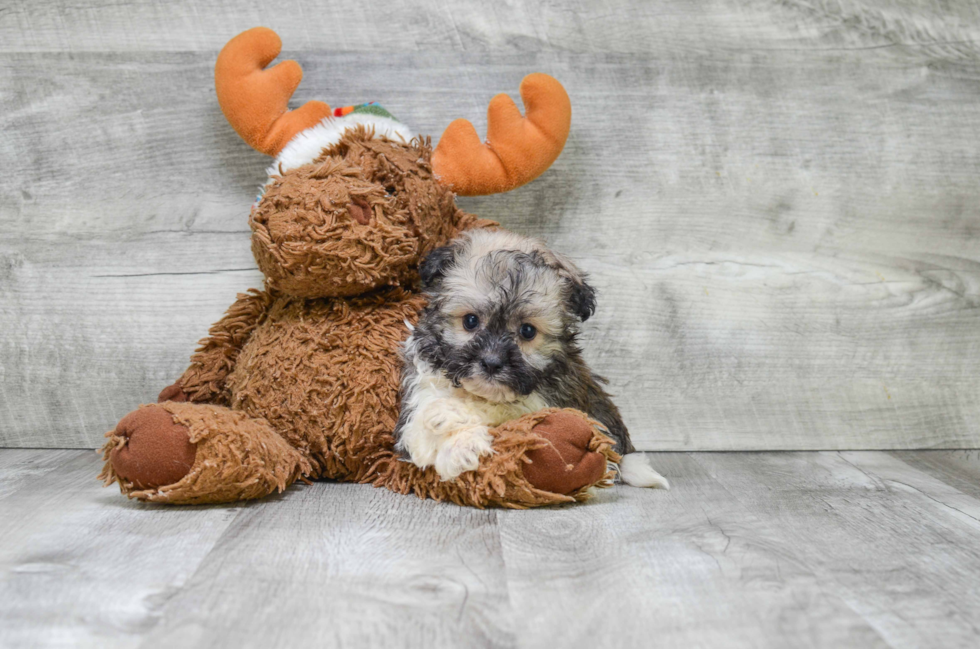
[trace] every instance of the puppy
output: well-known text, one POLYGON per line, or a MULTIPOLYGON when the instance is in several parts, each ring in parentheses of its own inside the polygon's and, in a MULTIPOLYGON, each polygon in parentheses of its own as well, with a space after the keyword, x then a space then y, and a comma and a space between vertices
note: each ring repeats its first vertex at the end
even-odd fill
POLYGON ((600 384, 606 381, 589 370, 577 344, 579 325, 595 313, 595 291, 586 283, 584 274, 565 258, 547 249, 542 242, 504 231, 482 229, 468 232, 447 246, 432 251, 420 265, 421 282, 430 300, 404 347, 400 417, 396 429, 397 448, 421 468, 433 466, 444 481, 477 468, 481 456, 492 453, 489 428, 547 407, 569 407, 581 410, 604 425, 623 459, 619 470, 624 482, 637 486, 669 488, 667 480, 649 466, 642 455, 636 454, 619 412, 600 384))

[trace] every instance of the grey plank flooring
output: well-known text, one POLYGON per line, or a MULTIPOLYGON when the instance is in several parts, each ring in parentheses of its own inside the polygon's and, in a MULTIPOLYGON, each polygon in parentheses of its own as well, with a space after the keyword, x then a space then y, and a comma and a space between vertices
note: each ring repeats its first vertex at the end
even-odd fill
POLYGON ((938 478, 962 492, 976 498, 980 498, 980 451, 974 450, 959 450, 923 454, 912 452, 894 452, 895 457, 927 474, 938 478))
POLYGON ((748 511, 765 515, 797 549, 820 578, 822 588, 838 593, 851 609, 866 619, 887 644, 898 647, 919 646, 974 647, 980 637, 980 593, 972 587, 974 571, 966 567, 980 558, 980 522, 968 514, 937 502, 928 491, 904 488, 894 477, 911 473, 904 481, 926 483, 909 467, 876 452, 865 455, 820 453, 769 457, 760 454, 753 457, 717 455, 698 458, 712 474, 725 482, 748 511), (874 468, 876 464, 889 472, 880 476, 874 468))
POLYGON ((275 502, 252 507, 238 516, 187 585, 167 601, 160 624, 148 635, 146 646, 317 646, 368 647, 379 643, 421 647, 514 646, 510 606, 495 513, 439 505, 359 485, 320 484, 290 491, 275 502), (297 624, 282 619, 285 610, 297 624))
POLYGON ((486 103, 498 91, 515 93, 523 73, 541 69, 563 80, 575 105, 572 133, 563 156, 542 179, 509 195, 462 200, 465 208, 546 240, 581 262, 600 291, 599 310, 584 334, 587 357, 610 381, 639 448, 661 450, 970 448, 980 444, 980 415, 974 374, 980 363, 980 154, 980 10, 970 1, 854 0, 827 2, 552 1, 487 5, 468 1, 260 2, 42 1, 0 4, 0 320, 0 446, 93 448, 117 419, 179 376, 197 340, 239 292, 261 282, 249 252, 247 214, 267 160, 240 142, 221 116, 212 91, 212 65, 218 49, 236 32, 261 23, 276 29, 307 74, 294 100, 322 99, 336 105, 377 99, 417 131, 437 136, 453 118, 468 117, 483 131, 486 103))
POLYGON ((259 502, 230 506, 171 508, 130 502, 93 480, 99 462, 91 451, 0 449, 0 647, 286 647, 290 646, 495 647, 975 647, 980 640, 980 603, 974 578, 980 568, 980 496, 965 488, 980 471, 978 454, 954 452, 656 453, 652 459, 675 486, 669 493, 616 486, 583 505, 522 512, 471 510, 404 497, 366 486, 314 483, 259 502))
POLYGON ((596 647, 689 646, 717 647, 884 646, 869 622, 849 607, 838 594, 824 588, 811 565, 773 521, 743 507, 723 483, 709 475, 694 456, 686 454, 657 455, 658 467, 677 485, 667 494, 618 487, 615 494, 602 494, 597 504, 586 507, 509 515, 501 521, 501 533, 516 609, 530 612, 517 635, 528 640, 528 646, 596 647))
POLYGON ((93 471, 101 464, 93 451, 2 451, 0 457, 15 452, 22 453, 0 470, 0 564, 3 572, 0 597, 0 646, 134 646, 159 620, 159 608, 190 578, 229 525, 236 519, 240 506, 159 511, 147 516, 148 510, 135 506, 109 491, 93 487, 93 471))

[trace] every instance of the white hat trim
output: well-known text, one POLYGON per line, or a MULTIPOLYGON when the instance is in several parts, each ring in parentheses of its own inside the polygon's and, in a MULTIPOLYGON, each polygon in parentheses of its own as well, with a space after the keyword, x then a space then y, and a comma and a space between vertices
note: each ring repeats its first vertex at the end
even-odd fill
POLYGON ((367 113, 352 113, 342 117, 326 117, 320 123, 297 134, 280 152, 268 170, 270 178, 311 162, 321 155, 322 150, 338 143, 346 130, 360 124, 374 128, 375 138, 385 137, 392 140, 408 142, 415 136, 407 126, 389 117, 367 113))

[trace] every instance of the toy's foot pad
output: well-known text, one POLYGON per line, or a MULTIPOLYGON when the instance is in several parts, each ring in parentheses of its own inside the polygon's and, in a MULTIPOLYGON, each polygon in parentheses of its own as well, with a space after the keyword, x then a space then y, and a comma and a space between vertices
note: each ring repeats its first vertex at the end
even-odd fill
POLYGON ((606 472, 606 457, 600 453, 588 449, 594 433, 593 427, 583 418, 567 412, 556 412, 550 414, 533 428, 534 433, 548 440, 550 444, 528 452, 527 456, 532 462, 523 466, 524 477, 536 488, 558 494, 570 494, 585 486, 598 482, 606 472))
POLYGON ((138 489, 152 489, 178 482, 192 469, 196 456, 196 446, 190 442, 188 428, 174 422, 171 414, 161 407, 152 405, 131 412, 116 425, 115 434, 127 438, 125 445, 112 451, 110 458, 113 470, 119 478, 132 483, 138 489))

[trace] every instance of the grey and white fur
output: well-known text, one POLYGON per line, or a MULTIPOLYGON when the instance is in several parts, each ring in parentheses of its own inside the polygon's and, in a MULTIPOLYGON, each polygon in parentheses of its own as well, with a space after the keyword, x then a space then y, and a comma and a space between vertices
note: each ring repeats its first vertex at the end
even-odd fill
POLYGON ((542 242, 502 230, 483 229, 467 232, 447 246, 433 250, 420 265, 422 283, 429 300, 405 345, 401 392, 401 413, 396 429, 397 448, 419 467, 433 466, 444 481, 477 468, 480 456, 491 453, 490 428, 546 407, 569 407, 581 410, 604 425, 623 458, 619 471, 626 484, 668 488, 668 482, 635 451, 617 407, 603 388, 605 380, 591 372, 577 343, 581 324, 595 312, 596 294, 584 275, 572 262, 546 248, 542 242))

